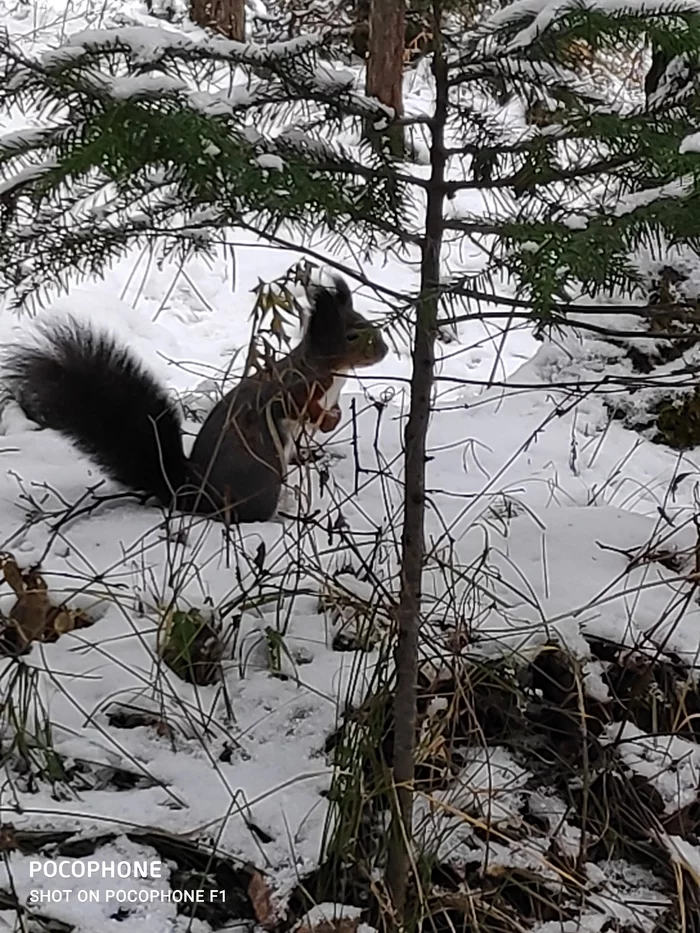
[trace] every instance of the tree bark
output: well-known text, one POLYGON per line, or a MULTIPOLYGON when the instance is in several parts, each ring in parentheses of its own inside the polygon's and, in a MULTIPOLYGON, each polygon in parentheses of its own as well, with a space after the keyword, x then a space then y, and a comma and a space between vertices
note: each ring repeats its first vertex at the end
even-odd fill
POLYGON ((395 728, 393 758, 393 773, 396 804, 392 818, 386 880, 395 913, 394 921, 399 927, 404 923, 407 890, 410 877, 413 794, 415 763, 418 654, 423 566, 425 553, 424 533, 426 448, 434 380, 435 347, 440 293, 440 262, 444 224, 445 164, 444 130, 448 111, 447 66, 442 56, 441 15, 440 1, 436 0, 433 7, 435 47, 433 59, 433 71, 436 87, 436 104, 431 131, 431 175, 427 191, 426 226, 422 245, 420 294, 417 306, 413 348, 410 409, 404 437, 405 466, 404 517, 401 545, 400 597, 397 611, 398 637, 396 652, 397 683, 394 711, 395 728))
POLYGON ((230 39, 243 42, 245 38, 245 0, 190 0, 190 18, 201 27, 212 29, 216 32, 230 39))
MULTIPOLYGON (((366 73, 366 95, 375 97, 382 103, 394 109, 396 116, 403 115, 403 78, 405 35, 405 0, 371 0, 369 15, 369 48, 366 73)), ((386 131, 378 131, 368 123, 365 133, 372 142, 387 140, 391 152, 398 157, 403 156, 404 140, 403 127, 393 125, 386 131)))

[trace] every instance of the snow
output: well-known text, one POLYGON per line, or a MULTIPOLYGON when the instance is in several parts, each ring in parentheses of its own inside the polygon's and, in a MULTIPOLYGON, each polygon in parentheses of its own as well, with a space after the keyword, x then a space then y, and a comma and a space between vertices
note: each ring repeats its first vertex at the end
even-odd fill
MULTIPOLYGON (((648 206, 658 200, 662 199, 687 197, 692 192, 692 180, 688 178, 679 178, 670 183, 630 195, 620 197, 616 204, 615 213, 618 217, 629 213, 639 208, 648 206)), ((682 146, 680 151, 684 151, 682 146)))
POLYGON ((684 138, 679 149, 680 153, 696 152, 700 151, 700 132, 696 132, 684 138))
MULTIPOLYGON (((508 46, 510 50, 531 45, 545 29, 558 18, 581 9, 601 10, 608 13, 623 12, 629 13, 631 6, 628 0, 560 0, 515 0, 489 16, 485 23, 485 31, 510 23, 531 18, 531 22, 514 36, 508 46)), ((632 8, 641 13, 668 12, 668 6, 664 0, 635 0, 632 8)), ((696 0, 679 0, 673 7, 674 12, 681 13, 685 12, 696 13, 700 12, 700 3, 696 0)))
POLYGON ((588 903, 606 917, 611 917, 623 928, 638 929, 647 933, 651 933, 670 905, 670 899, 658 890, 658 882, 651 873, 628 865, 622 862, 607 865, 605 871, 599 868, 591 871, 591 865, 587 866, 589 877, 597 878, 597 886, 589 896, 588 903))
POLYGON ((118 47, 126 50, 134 63, 141 65, 152 65, 160 60, 166 51, 174 50, 186 54, 192 54, 205 47, 209 53, 221 59, 244 59, 261 64, 273 59, 281 59, 303 54, 319 45, 320 36, 307 35, 282 42, 270 43, 264 46, 233 41, 220 37, 206 37, 203 32, 190 28, 190 36, 178 28, 150 23, 146 26, 124 26, 116 28, 92 29, 76 32, 58 49, 45 52, 41 59, 46 67, 84 56, 92 51, 108 47, 118 47))
POLYGON ((615 723, 608 726, 605 731, 605 740, 613 745, 616 754, 620 756, 627 767, 657 790, 663 800, 665 812, 671 814, 695 801, 700 783, 700 750, 697 745, 675 736, 649 736, 630 722, 621 724, 615 723))
POLYGON ((465 766, 457 776, 450 790, 444 794, 435 795, 452 812, 466 809, 474 811, 488 823, 497 827, 507 825, 512 821, 520 822, 517 813, 522 804, 522 791, 530 775, 513 758, 506 748, 475 748, 468 752, 465 766))
MULTIPOLYGON (((410 353, 403 329, 392 329, 393 351, 379 367, 349 377, 340 401, 345 418, 327 441, 329 480, 323 492, 314 471, 301 470, 291 479, 320 515, 318 525, 279 521, 240 528, 227 543, 220 527, 186 516, 175 517, 168 532, 158 510, 117 500, 57 528, 59 516, 104 478, 61 437, 36 429, 10 400, 0 416, 0 550, 13 550, 24 568, 40 560, 52 594, 92 613, 95 624, 34 650, 24 661, 37 675, 31 711, 51 719, 55 752, 82 770, 79 792, 64 781, 33 786, 14 773, 1 801, 16 830, 58 829, 96 836, 110 830, 117 838, 98 846, 91 858, 156 858, 155 849, 125 837, 134 827, 191 836, 268 872, 281 899, 318 862, 333 771, 322 747, 346 706, 363 700, 386 661, 379 644, 390 626, 396 593, 410 353), (170 606, 220 612, 233 641, 222 685, 193 688, 156 661, 157 634, 170 606), (368 651, 335 651, 334 636, 349 627, 373 629, 368 651), (134 776, 135 786, 118 791, 108 777, 117 767, 134 776), (140 711, 144 725, 115 726, 115 713, 140 711), (253 560, 263 543, 267 576, 261 579, 253 560)), ((590 638, 607 639, 650 656, 681 658, 698 677, 700 612, 692 587, 697 450, 678 456, 611 421, 603 393, 587 394, 586 387, 631 374, 617 349, 574 333, 540 346, 524 328, 504 329, 485 315, 454 324, 454 342, 439 345, 428 467, 430 557, 425 570, 423 663, 443 670, 449 634, 467 628, 465 655, 523 665, 552 643, 566 648, 580 662, 584 694, 603 703, 610 699, 601 662, 591 656, 590 638), (681 571, 641 558, 663 548, 678 553, 681 571)), ((158 252, 129 255, 98 282, 82 283, 41 312, 41 317, 73 315, 109 330, 184 402, 188 446, 230 367, 229 380, 242 371, 255 286, 282 274, 300 255, 234 230, 230 251, 180 266, 158 252)), ((450 786, 415 802, 417 839, 447 861, 497 876, 502 868, 528 869, 550 890, 560 891, 565 880, 550 858, 550 846, 571 862, 579 857, 583 839, 568 803, 503 744, 468 749, 450 786), (532 832, 528 815, 545 828, 532 832)), ((537 926, 538 933, 596 931, 611 923, 650 931, 669 903, 652 874, 621 862, 586 865, 578 921, 537 926)), ((674 736, 652 736, 628 723, 613 722, 605 734, 624 766, 655 785, 669 814, 697 798, 698 748, 674 736)), ((387 255, 333 254, 320 237, 312 247, 380 287, 357 289, 356 308, 378 321, 387 313, 379 289, 410 296, 416 287, 416 266, 387 255)), ((141 64, 156 62, 166 46, 192 50, 202 38, 173 28, 97 27, 79 32, 64 50, 44 52, 47 64, 117 37, 141 64)), ((74 898, 51 905, 52 915, 86 933, 111 927, 113 904, 77 902, 85 882, 69 879, 74 898)), ((156 902, 131 908, 120 929, 206 932, 210 926, 177 915, 173 904, 156 902)), ((212 114, 249 103, 253 90, 211 87, 190 91, 190 102, 212 114)), ((11 881, 22 903, 37 886, 29 877, 30 856, 14 852, 0 870, 0 889, 11 881)), ((450 243, 443 279, 482 271, 479 250, 450 243)), ((115 95, 184 89, 163 78, 115 78, 115 95)), ((491 21, 531 9, 539 29, 567 5, 517 1, 491 21)), ((34 323, 2 311, 0 343, 26 337, 34 323)), ((698 870, 696 847, 669 835, 670 858, 698 870)), ((357 917, 347 905, 321 904, 305 920, 357 917)), ((406 113, 426 112, 428 95, 424 84, 408 95, 406 113)), ((255 54, 252 46, 216 40, 220 55, 255 54)), ((317 39, 276 45, 268 54, 297 54, 317 39)), ((317 72, 314 79, 346 88, 353 75, 317 72)), ((265 153, 256 160, 272 173, 284 166, 278 154, 265 153)), ((455 213, 479 207, 473 191, 456 200, 455 213)), ((304 132, 289 131, 282 142, 308 145, 304 132)), ((144 889, 168 884, 146 878, 144 889)), ((13 602, 3 589, 0 610, 13 602)), ((99 495, 117 490, 105 481, 99 495)))
POLYGON ((362 912, 361 908, 352 907, 348 905, 332 903, 321 903, 313 907, 303 918, 302 924, 312 929, 317 925, 321 923, 327 923, 345 919, 351 919, 359 918, 362 912))
POLYGON ((675 864, 687 869, 696 884, 700 883, 700 848, 679 836, 661 834, 661 840, 671 855, 672 860, 675 864))
POLYGON ((135 63, 142 65, 149 65, 158 61, 166 49, 175 47, 181 50, 190 51, 196 47, 196 43, 173 29, 169 29, 164 26, 146 27, 132 26, 118 29, 91 29, 72 33, 69 41, 63 43, 60 48, 46 52, 42 57, 43 63, 47 68, 85 55, 91 50, 106 46, 119 46, 128 49, 135 63))
POLYGON ((29 166, 23 170, 0 182, 0 196, 4 195, 44 174, 52 171, 57 165, 57 161, 51 160, 38 165, 29 166))
POLYGON ((279 157, 273 154, 261 154, 255 159, 260 167, 277 171, 282 171, 284 168, 284 161, 279 157))
MULTIPOLYGON (((16 892, 21 902, 38 905, 45 911, 47 906, 39 900, 42 893, 49 893, 59 887, 72 890, 71 896, 51 905, 51 914, 63 922, 98 930, 105 928, 130 891, 134 891, 143 896, 165 892, 168 888, 169 871, 167 865, 162 878, 110 878, 105 891, 111 892, 99 903, 82 898, 94 887, 94 877, 77 877, 76 862, 87 868, 88 858, 70 860, 73 875, 68 882, 62 881, 57 884, 55 879, 44 877, 41 869, 36 869, 36 861, 44 865, 50 860, 39 857, 18 856, 12 863, 12 876, 16 892)), ((163 906, 156 901, 137 900, 129 905, 131 909, 125 930, 143 929, 143 924, 176 922, 176 905, 172 903, 163 906)), ((149 848, 122 838, 116 843, 103 846, 98 857, 108 864, 126 860, 130 862, 152 860, 152 853, 149 848)))
POLYGON ((47 137, 51 135, 52 130, 42 127, 27 126, 22 129, 6 133, 0 136, 0 149, 7 152, 13 149, 21 149, 26 146, 36 144, 41 142, 47 137))
POLYGON ((195 108, 206 114, 215 115, 227 115, 239 108, 249 105, 254 99, 253 95, 249 89, 242 86, 235 89, 234 93, 220 93, 212 94, 201 90, 190 92, 188 96, 190 104, 195 108))
POLYGON ((149 74, 131 77, 120 77, 111 81, 109 89, 113 97, 117 99, 135 98, 170 93, 181 92, 187 89, 186 83, 165 75, 155 75, 149 74))

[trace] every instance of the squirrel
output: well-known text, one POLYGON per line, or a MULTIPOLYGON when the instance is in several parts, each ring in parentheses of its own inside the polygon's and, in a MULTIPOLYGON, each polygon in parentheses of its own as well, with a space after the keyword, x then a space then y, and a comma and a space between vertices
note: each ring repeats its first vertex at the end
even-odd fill
POLYGON ((340 423, 339 380, 353 368, 370 366, 383 360, 389 350, 379 329, 354 310, 350 290, 343 278, 333 277, 333 289, 317 285, 306 290, 312 307, 299 345, 263 370, 247 375, 213 408, 199 431, 188 459, 185 455, 179 413, 166 391, 125 346, 73 319, 44 328, 44 344, 15 346, 4 353, 5 376, 17 401, 32 421, 65 435, 111 478, 130 490, 157 499, 161 505, 231 523, 268 521, 275 515, 296 439, 306 429, 329 433, 340 423))

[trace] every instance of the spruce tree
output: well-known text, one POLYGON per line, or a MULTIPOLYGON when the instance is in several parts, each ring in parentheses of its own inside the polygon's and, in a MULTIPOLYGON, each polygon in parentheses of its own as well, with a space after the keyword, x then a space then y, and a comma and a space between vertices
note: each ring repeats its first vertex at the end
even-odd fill
POLYGON ((32 113, 32 125, 0 139, 0 216, 5 246, 0 263, 0 286, 21 301, 56 286, 67 286, 70 277, 97 274, 137 242, 157 238, 169 249, 186 252, 212 249, 222 231, 238 225, 271 236, 283 229, 299 238, 322 225, 336 234, 349 227, 363 235, 369 249, 403 226, 400 184, 368 146, 360 146, 353 158, 332 142, 335 129, 349 116, 387 121, 389 110, 353 90, 351 77, 328 70, 318 58, 327 40, 310 38, 262 47, 202 36, 198 39, 156 26, 97 30, 76 35, 64 46, 33 59, 20 54, 5 37, 1 44, 2 84, 0 107, 32 113), (219 94, 202 89, 203 81, 217 79, 230 83, 219 94))

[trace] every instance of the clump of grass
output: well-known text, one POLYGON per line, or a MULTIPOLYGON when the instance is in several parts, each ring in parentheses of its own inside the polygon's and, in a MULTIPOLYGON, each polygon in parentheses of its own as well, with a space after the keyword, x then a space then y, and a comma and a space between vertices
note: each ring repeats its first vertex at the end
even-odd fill
POLYGON ((179 677, 188 683, 206 686, 211 685, 221 678, 221 662, 226 650, 226 645, 221 632, 221 627, 210 620, 206 619, 198 609, 180 610, 173 608, 166 613, 163 624, 159 630, 158 652, 164 663, 179 677))
POLYGON ((51 720, 42 700, 39 686, 40 672, 18 659, 8 663, 0 677, 0 694, 2 698, 0 705, 0 765, 10 780, 16 780, 26 791, 37 792, 40 782, 47 782, 52 785, 55 795, 61 797, 70 796, 69 788, 70 772, 60 754, 55 750, 51 720))
MULTIPOLYGON (((615 748, 601 740, 610 723, 628 721, 653 734, 666 731, 696 741, 700 691, 682 664, 592 640, 592 655, 605 662, 603 677, 611 698, 606 703, 586 693, 581 661, 556 644, 547 644, 529 661, 451 659, 451 674, 432 679, 423 672, 420 692, 416 794, 433 813, 444 811, 464 766, 475 750, 506 749, 529 775, 514 821, 500 824, 473 806, 444 813, 442 836, 425 849, 416 842, 414 881, 409 915, 412 929, 449 932, 462 927, 498 933, 519 933, 533 925, 552 921, 577 923, 597 914, 596 895, 613 899, 625 891, 623 875, 591 882, 589 863, 630 865, 652 884, 652 903, 639 909, 658 932, 673 930, 677 917, 693 904, 692 886, 674 883, 679 874, 657 840, 661 831, 692 841, 700 828, 700 802, 669 815, 652 784, 624 766, 615 748), (527 801, 544 793, 559 802, 543 815, 527 801)), ((336 768, 322 867, 297 890, 295 903, 306 908, 311 901, 334 900, 364 908, 363 918, 380 927, 391 921, 381 881, 386 859, 386 825, 391 804, 392 684, 390 675, 378 679, 371 694, 359 708, 348 711, 328 748, 336 768)))

